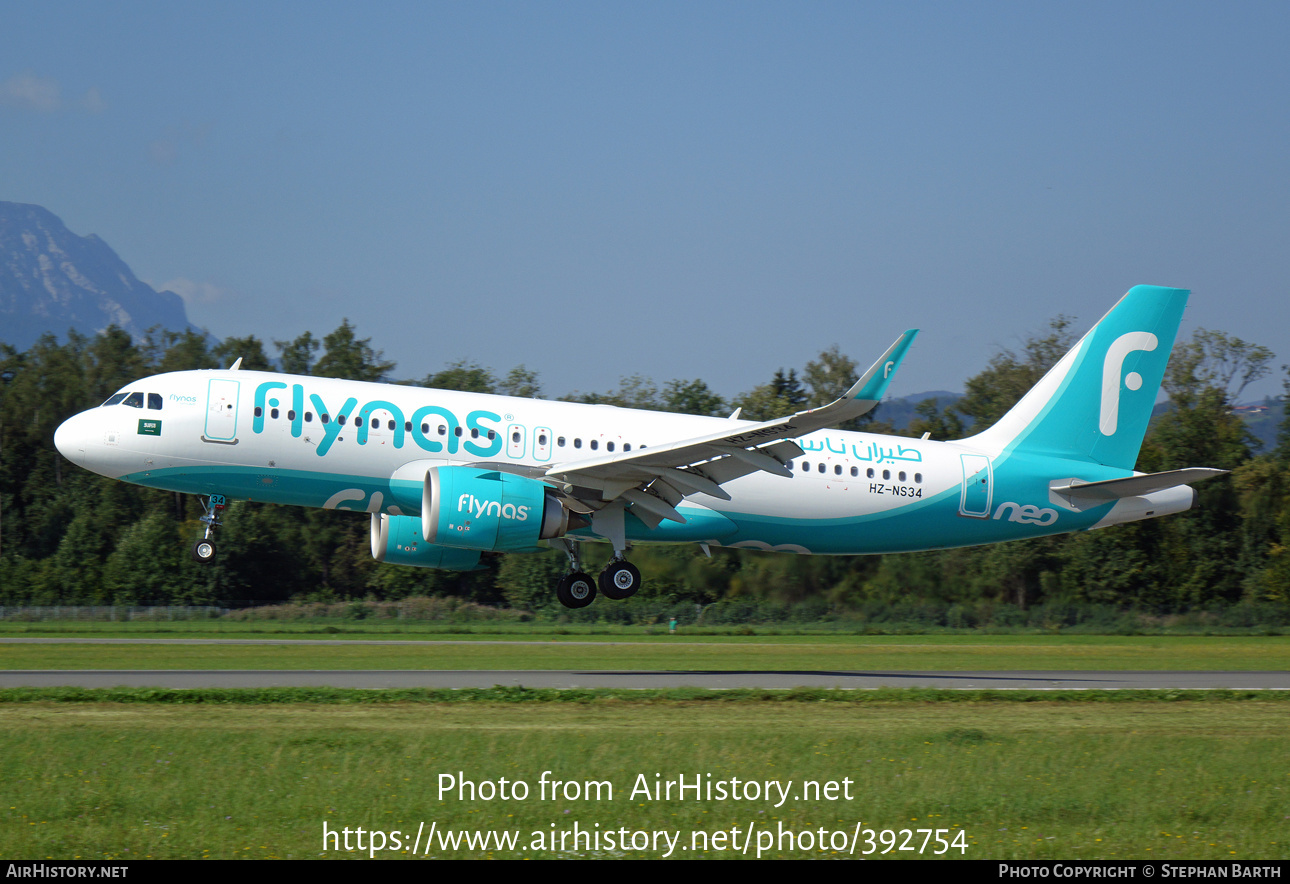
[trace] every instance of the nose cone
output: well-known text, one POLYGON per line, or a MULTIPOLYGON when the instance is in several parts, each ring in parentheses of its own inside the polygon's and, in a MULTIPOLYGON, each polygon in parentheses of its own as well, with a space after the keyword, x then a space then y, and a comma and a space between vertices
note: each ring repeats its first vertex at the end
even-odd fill
POLYGON ((87 412, 83 412, 70 418, 61 424, 55 432, 54 441, 55 446, 64 457, 80 466, 86 466, 87 457, 88 427, 89 420, 87 412))

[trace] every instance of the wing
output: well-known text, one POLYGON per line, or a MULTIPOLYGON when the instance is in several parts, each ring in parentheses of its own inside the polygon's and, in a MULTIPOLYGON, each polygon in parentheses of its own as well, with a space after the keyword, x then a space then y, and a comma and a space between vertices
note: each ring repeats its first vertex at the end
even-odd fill
POLYGON ((614 455, 557 464, 546 470, 543 479, 563 493, 566 505, 577 512, 591 513, 618 499, 631 506, 632 512, 652 528, 664 519, 682 523, 686 520, 674 508, 686 495, 705 494, 724 500, 732 499, 721 485, 759 470, 787 477, 793 476, 786 463, 803 452, 793 439, 864 415, 877 405, 918 332, 914 329, 904 332, 842 398, 824 406, 766 422, 746 423, 710 434, 614 455))

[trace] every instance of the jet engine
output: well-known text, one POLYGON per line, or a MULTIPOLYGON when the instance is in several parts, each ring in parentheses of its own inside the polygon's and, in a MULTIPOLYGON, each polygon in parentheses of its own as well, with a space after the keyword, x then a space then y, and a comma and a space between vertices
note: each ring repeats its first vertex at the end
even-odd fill
POLYGON ((570 528, 585 525, 585 521, 567 510, 549 487, 533 479, 499 471, 460 466, 436 466, 428 469, 424 480, 421 513, 421 533, 424 541, 446 547, 486 551, 512 551, 534 549, 539 541, 563 536, 570 528), (571 518, 578 520, 571 526, 571 518))
POLYGON ((414 516, 394 516, 374 512, 371 517, 371 549, 373 558, 379 562, 456 571, 480 570, 482 553, 478 551, 445 547, 425 542, 421 534, 421 519, 414 516))

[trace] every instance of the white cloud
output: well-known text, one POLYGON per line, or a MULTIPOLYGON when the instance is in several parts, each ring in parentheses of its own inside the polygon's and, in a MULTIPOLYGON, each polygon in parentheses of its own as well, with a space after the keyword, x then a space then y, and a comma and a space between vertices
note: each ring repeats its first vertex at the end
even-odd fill
POLYGON ((153 287, 160 291, 169 290, 180 296, 187 306, 191 306, 214 303, 225 298, 229 294, 226 290, 207 282, 199 282, 183 278, 177 278, 153 287))
POLYGON ((61 103, 59 83, 53 79, 40 77, 30 71, 14 75, 0 83, 0 105, 48 113, 56 111, 61 103))

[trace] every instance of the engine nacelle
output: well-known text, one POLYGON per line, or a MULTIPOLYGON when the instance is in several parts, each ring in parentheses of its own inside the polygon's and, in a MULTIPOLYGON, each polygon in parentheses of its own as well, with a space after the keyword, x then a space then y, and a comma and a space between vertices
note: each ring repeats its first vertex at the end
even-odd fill
POLYGON ((371 519, 371 549, 373 557, 379 562, 456 571, 480 570, 482 555, 479 551, 445 547, 425 542, 422 537, 421 519, 413 516, 394 516, 373 512, 371 519))
POLYGON ((503 551, 532 549, 542 540, 560 537, 569 530, 570 515, 548 487, 538 481, 509 473, 458 466, 430 467, 425 476, 421 515, 422 537, 427 542, 450 547, 476 550, 503 551))

